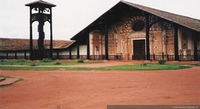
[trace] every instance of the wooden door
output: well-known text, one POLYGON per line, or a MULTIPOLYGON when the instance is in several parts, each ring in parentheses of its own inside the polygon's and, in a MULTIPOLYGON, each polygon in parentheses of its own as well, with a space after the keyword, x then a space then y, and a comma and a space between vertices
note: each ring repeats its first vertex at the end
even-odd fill
POLYGON ((133 40, 133 50, 134 56, 133 54, 133 59, 140 60, 144 60, 145 58, 145 40, 133 40))

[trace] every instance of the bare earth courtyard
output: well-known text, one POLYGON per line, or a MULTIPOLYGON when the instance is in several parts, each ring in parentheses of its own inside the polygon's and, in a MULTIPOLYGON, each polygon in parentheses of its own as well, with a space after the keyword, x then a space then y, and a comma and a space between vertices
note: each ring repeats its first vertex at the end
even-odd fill
POLYGON ((3 109, 106 109, 108 105, 196 105, 200 104, 200 67, 193 67, 193 68, 181 70, 159 71, 12 71, 0 70, 0 75, 7 75, 17 77, 25 79, 24 80, 8 87, 0 88, 0 108, 3 109))

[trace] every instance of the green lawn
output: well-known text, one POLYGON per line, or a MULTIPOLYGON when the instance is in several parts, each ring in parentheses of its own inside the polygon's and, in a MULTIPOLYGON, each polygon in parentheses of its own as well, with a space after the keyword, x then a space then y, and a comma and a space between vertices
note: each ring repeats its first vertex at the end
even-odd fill
POLYGON ((34 67, 28 66, 30 67, 18 66, 0 66, 0 70, 59 70, 59 67, 34 67))
POLYGON ((19 65, 34 66, 47 66, 58 65, 62 65, 66 66, 69 65, 84 64, 91 64, 95 62, 88 62, 80 63, 73 61, 75 62, 66 62, 52 61, 51 60, 45 61, 47 60, 43 61, 44 60, 36 62, 32 61, 18 60, 0 60, 0 65, 19 65))
POLYGON ((35 62, 30 62, 32 61, 27 62, 23 60, 5 60, 0 62, 0 69, 3 70, 58 70, 62 69, 67 70, 100 70, 104 71, 117 70, 123 71, 140 70, 175 70, 180 69, 189 68, 193 67, 191 65, 187 65, 171 64, 166 64, 162 65, 158 64, 148 64, 144 66, 144 65, 130 65, 112 66, 107 67, 93 68, 89 67, 91 66, 85 67, 67 67, 71 65, 84 64, 94 64, 94 62, 86 62, 82 63, 74 62, 65 62, 53 61, 45 62, 47 61, 35 62))
POLYGON ((72 65, 85 64, 89 64, 98 63, 96 62, 85 62, 81 63, 77 62, 73 61, 75 62, 61 62, 57 61, 45 60, 39 61, 35 62, 37 61, 33 61, 17 60, 0 60, 0 69, 3 70, 58 70, 64 67, 66 67, 72 65))
POLYGON ((15 77, 8 76, 0 75, 0 78, 13 78, 15 77))
POLYGON ((113 66, 106 67, 94 68, 88 68, 90 67, 86 68, 80 67, 70 68, 66 68, 66 70, 101 70, 105 71, 116 70, 124 71, 139 70, 174 70, 187 68, 191 68, 193 66, 189 65, 185 65, 171 64, 159 65, 161 64, 149 64, 145 66, 137 65, 129 65, 113 66))

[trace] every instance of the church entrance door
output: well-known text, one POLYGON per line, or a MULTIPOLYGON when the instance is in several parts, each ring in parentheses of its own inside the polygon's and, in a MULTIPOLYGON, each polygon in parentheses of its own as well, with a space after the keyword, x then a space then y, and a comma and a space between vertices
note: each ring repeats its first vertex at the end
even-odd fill
POLYGON ((133 55, 134 53, 133 58, 135 60, 144 60, 145 58, 145 40, 133 40, 133 55))

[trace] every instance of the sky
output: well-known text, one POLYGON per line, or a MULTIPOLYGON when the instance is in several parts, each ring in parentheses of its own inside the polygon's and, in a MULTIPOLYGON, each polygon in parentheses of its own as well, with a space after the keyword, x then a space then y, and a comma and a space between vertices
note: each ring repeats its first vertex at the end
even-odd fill
MULTIPOLYGON (((121 0, 43 0, 54 4, 58 6, 53 7, 53 16, 52 20, 53 24, 53 40, 68 40, 91 23, 100 16, 120 1, 121 0)), ((14 38, 29 39, 29 7, 26 7, 25 4, 38 0, 0 0, 1 7, 0 8, 0 38, 14 38)), ((124 0, 126 1, 146 6, 166 11, 173 13, 182 15, 198 19, 200 19, 199 8, 200 4, 200 0, 144 0, 124 0)), ((37 27, 38 23, 34 21, 33 26, 33 38, 38 40, 38 36, 37 27)), ((45 39, 49 39, 50 24, 45 22, 45 39)))

